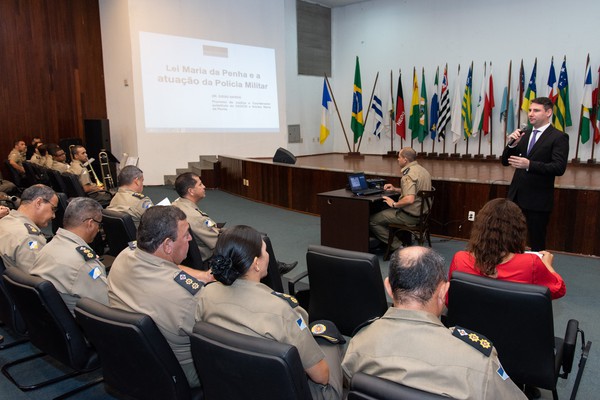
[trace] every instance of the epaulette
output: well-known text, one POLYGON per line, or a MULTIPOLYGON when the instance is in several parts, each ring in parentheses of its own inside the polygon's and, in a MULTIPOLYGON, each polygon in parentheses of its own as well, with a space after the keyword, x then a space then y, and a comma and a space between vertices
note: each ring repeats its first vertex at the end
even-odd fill
POLYGON ((468 329, 458 326, 453 327, 453 335, 471 346, 479 351, 487 357, 489 357, 492 351, 493 346, 492 342, 482 335, 468 329))
POLYGON ((83 246, 80 246, 76 247, 77 252, 83 257, 83 259, 87 261, 97 259, 98 257, 94 250, 89 247, 81 245, 83 246))
POLYGON ((363 322, 357 326, 354 330, 351 335, 352 337, 365 327, 369 325, 380 318, 381 317, 375 317, 373 318, 372 318, 363 322))
POLYGON ((29 234, 42 235, 43 233, 40 229, 33 225, 28 223, 24 223, 24 225, 27 229, 29 234))
POLYGON ((184 272, 179 272, 174 278, 175 282, 176 282, 190 293, 190 294, 195 295, 204 285, 204 283, 189 275, 184 272))
POLYGON ((144 199, 146 196, 141 193, 135 192, 133 192, 132 195, 133 196, 139 199, 144 199))
POLYGON ((137 247, 137 240, 132 241, 128 242, 128 246, 130 250, 135 250, 137 247))
POLYGON ((288 294, 283 293, 275 291, 274 291, 270 293, 286 301, 293 308, 297 307, 299 305, 298 300, 294 297, 288 294))
POLYGON ((409 173, 410 169, 410 167, 408 167, 403 171, 403 175, 407 175, 409 173))
POLYGON ((310 330, 314 338, 321 338, 326 340, 331 343, 336 344, 342 344, 347 343, 343 336, 340 332, 337 327, 332 321, 326 320, 319 320, 311 323, 310 326, 310 330))

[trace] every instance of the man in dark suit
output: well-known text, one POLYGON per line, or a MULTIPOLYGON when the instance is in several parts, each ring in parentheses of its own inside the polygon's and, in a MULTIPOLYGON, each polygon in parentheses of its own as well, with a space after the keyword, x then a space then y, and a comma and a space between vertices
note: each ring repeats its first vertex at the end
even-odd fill
POLYGON ((555 176, 563 176, 566 169, 569 150, 569 139, 567 134, 558 130, 551 125, 552 109, 553 105, 550 99, 546 97, 541 97, 532 100, 529 107, 528 118, 532 127, 524 130, 516 130, 509 135, 509 143, 502 153, 502 165, 515 168, 515 172, 509 188, 508 198, 518 204, 526 217, 529 234, 530 245, 533 251, 545 250, 546 230, 553 204, 555 176))

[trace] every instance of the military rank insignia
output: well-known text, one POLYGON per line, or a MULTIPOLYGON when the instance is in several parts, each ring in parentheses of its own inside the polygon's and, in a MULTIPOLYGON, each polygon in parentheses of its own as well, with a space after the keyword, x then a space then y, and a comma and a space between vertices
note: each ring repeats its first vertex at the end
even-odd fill
POLYGON ((83 259, 87 261, 92 260, 99 258, 97 254, 90 248, 86 246, 78 246, 76 249, 79 254, 83 257, 83 259))
POLYGON ((274 291, 270 293, 286 301, 293 308, 297 307, 299 305, 298 300, 294 297, 288 294, 282 293, 275 291, 274 291))
POLYGON ((406 168, 403 172, 403 175, 407 175, 409 173, 410 169, 410 167, 406 168))
POLYGON ((470 345, 479 351, 487 357, 489 357, 491 353, 493 346, 492 342, 482 335, 475 332, 462 327, 456 326, 453 331, 453 335, 461 340, 466 343, 470 345))
POLYGON ((174 279, 176 283, 177 283, 189 292, 190 294, 195 295, 204 285, 204 283, 189 275, 183 272, 179 272, 174 279))
POLYGON ((140 199, 144 199, 146 196, 141 193, 135 192, 134 193, 133 191, 132 196, 137 198, 140 199))
POLYGON ((24 225, 27 229, 28 230, 28 234, 39 235, 43 234, 41 230, 35 226, 31 224, 28 223, 24 223, 24 225))

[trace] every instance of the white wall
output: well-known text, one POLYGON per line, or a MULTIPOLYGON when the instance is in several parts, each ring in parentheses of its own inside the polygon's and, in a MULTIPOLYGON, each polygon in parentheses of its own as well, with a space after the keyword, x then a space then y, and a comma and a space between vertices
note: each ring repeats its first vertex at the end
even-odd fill
MULTIPOLYGON (((296 155, 349 151, 337 115, 333 114, 332 136, 322 145, 318 144, 323 77, 297 76, 296 15, 295 0, 227 0, 217 2, 206 0, 100 0, 108 109, 114 153, 118 155, 125 152, 138 156, 148 184, 162 184, 162 174, 170 174, 202 154, 221 154, 270 157, 278 146, 286 147, 296 155), (275 48, 279 82, 280 134, 184 134, 176 135, 144 134, 140 105, 138 29, 172 33, 180 35, 275 48), (303 144, 287 144, 287 124, 300 124, 303 144), (123 79, 129 79, 129 87, 123 87, 123 79)), ((475 0, 374 0, 332 10, 332 58, 333 74, 330 81, 350 142, 352 135, 350 128, 352 90, 355 57, 360 56, 364 106, 366 111, 376 73, 380 71, 379 84, 385 108, 390 90, 390 70, 394 71, 394 92, 395 96, 398 68, 402 68, 405 105, 409 105, 412 92, 412 70, 424 68, 430 98, 436 66, 448 63, 451 94, 455 86, 457 65, 461 64, 460 87, 464 88, 468 66, 474 61, 473 98, 477 99, 485 61, 493 63, 496 107, 493 116, 494 153, 499 154, 503 141, 499 117, 502 89, 506 85, 509 60, 513 60, 513 77, 517 77, 520 60, 524 60, 525 74, 528 81, 536 56, 538 60, 537 83, 538 95, 545 95, 550 60, 553 55, 558 76, 563 56, 567 57, 573 127, 566 129, 571 137, 571 158, 575 153, 586 56, 589 51, 595 83, 600 56, 596 43, 600 29, 595 17, 600 13, 600 4, 592 0, 575 0, 567 4, 558 0, 548 0, 542 4, 528 0, 485 1, 475 0)), ((367 154, 385 153, 390 147, 389 132, 379 141, 371 135, 373 118, 370 114, 360 151, 367 154)), ((580 159, 590 158, 591 142, 580 146, 580 159)), ((477 140, 471 139, 469 151, 477 150, 477 140)), ((425 139, 424 149, 431 152, 431 139, 425 139)), ((481 151, 486 155, 490 146, 484 140, 481 151)), ((458 152, 464 152, 464 141, 459 141, 458 152)), ((400 145, 396 139, 394 149, 400 145)))
POLYGON ((140 157, 139 165, 145 173, 145 179, 148 184, 161 184, 164 174, 174 174, 176 168, 187 167, 187 161, 197 161, 200 154, 226 154, 242 156, 272 156, 278 147, 284 146, 287 137, 285 111, 285 95, 284 4, 278 0, 223 0, 219 1, 199 0, 101 0, 100 4, 107 89, 108 115, 111 125, 111 137, 115 138, 115 153, 120 154, 124 152, 140 157), (146 31, 255 46, 274 48, 276 58, 281 131, 277 133, 185 133, 178 134, 146 133, 144 125, 139 48, 139 31, 146 31), (116 127, 133 126, 136 140, 130 140, 120 136, 129 135, 116 127), (121 97, 124 74, 130 77, 130 84, 126 99, 121 97), (118 34, 113 33, 113 22, 119 23, 118 34), (129 60, 122 60, 121 53, 129 51, 129 60), (124 70, 114 67, 113 63, 129 66, 124 70), (120 24, 125 14, 128 24, 120 24), (118 9, 119 16, 111 12, 118 9))

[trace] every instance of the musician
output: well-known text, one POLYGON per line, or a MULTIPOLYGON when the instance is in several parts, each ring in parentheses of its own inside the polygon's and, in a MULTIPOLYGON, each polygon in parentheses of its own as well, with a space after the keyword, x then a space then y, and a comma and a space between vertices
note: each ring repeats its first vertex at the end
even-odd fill
POLYGON ((96 175, 95 177, 96 183, 92 183, 89 171, 86 164, 89 161, 86 149, 80 145, 76 145, 71 148, 71 154, 72 160, 69 172, 77 175, 84 190, 89 197, 99 202, 102 206, 106 206, 110 203, 111 195, 107 192, 103 190, 104 188, 96 175))
POLYGON ((66 162, 66 154, 64 150, 59 146, 55 144, 48 146, 48 151, 52 157, 52 164, 50 168, 60 172, 61 173, 65 172, 69 172, 70 166, 66 162))

